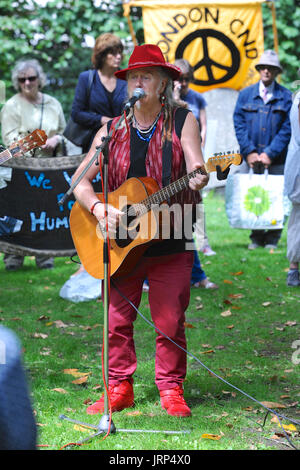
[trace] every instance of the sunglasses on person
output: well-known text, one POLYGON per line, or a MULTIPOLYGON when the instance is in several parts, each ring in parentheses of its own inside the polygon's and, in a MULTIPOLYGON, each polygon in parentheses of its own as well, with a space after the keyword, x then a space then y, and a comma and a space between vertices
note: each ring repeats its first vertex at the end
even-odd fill
POLYGON ((180 76, 179 78, 179 82, 182 83, 185 81, 185 82, 189 82, 190 80, 189 76, 180 76))
POLYGON ((36 76, 32 76, 28 77, 24 77, 18 78, 18 81, 21 83, 25 83, 26 81, 27 80, 31 82, 35 81, 38 77, 36 76))
POLYGON ((256 68, 260 71, 262 71, 266 69, 267 70, 270 72, 274 72, 278 69, 274 66, 268 65, 260 65, 256 68))

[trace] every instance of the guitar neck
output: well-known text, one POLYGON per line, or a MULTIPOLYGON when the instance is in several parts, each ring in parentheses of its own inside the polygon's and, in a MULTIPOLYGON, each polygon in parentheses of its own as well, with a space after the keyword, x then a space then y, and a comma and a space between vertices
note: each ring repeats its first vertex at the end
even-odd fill
POLYGON ((188 187, 190 179, 194 177, 198 174, 204 174, 202 175, 215 171, 218 165, 222 172, 233 163, 237 165, 241 164, 241 155, 227 152, 227 155, 222 154, 209 158, 207 162, 201 167, 196 169, 173 182, 133 206, 129 211, 130 215, 141 215, 151 210, 151 206, 160 204, 188 187))
POLYGON ((3 151, 0 154, 0 164, 1 164, 8 160, 13 156, 9 149, 7 149, 3 151))
POLYGON ((4 150, 5 151, 0 152, 0 164, 3 163, 13 157, 19 156, 31 150, 41 146, 45 144, 47 140, 47 136, 44 130, 37 129, 30 134, 16 142, 12 143, 9 148, 4 150))
POLYGON ((154 204, 161 204, 162 202, 187 188, 189 184, 189 180, 194 177, 199 173, 204 175, 206 174, 205 170, 201 167, 185 175, 179 179, 171 183, 165 187, 150 196, 142 202, 149 208, 154 204))

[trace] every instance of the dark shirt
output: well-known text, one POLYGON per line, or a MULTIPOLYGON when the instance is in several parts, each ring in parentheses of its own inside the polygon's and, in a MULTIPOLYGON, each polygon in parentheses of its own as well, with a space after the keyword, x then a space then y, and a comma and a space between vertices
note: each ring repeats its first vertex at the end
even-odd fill
POLYGON ((111 93, 104 87, 96 70, 94 70, 94 74, 89 100, 87 100, 88 96, 88 83, 89 71, 82 72, 79 77, 72 106, 71 115, 74 121, 83 126, 93 129, 93 132, 87 149, 83 149, 84 152, 88 150, 97 132, 101 126, 101 120, 102 116, 115 117, 121 115, 123 106, 127 95, 127 82, 123 80, 117 79, 116 87, 114 91, 111 93))

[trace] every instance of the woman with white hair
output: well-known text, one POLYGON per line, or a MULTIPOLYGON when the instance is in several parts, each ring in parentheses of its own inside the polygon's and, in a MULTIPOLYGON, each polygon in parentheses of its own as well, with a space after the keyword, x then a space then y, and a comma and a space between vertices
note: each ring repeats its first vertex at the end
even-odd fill
MULTIPOLYGON (((61 156, 65 154, 63 150, 63 139, 62 134, 66 124, 62 108, 58 100, 51 96, 42 92, 42 88, 46 85, 46 76, 41 66, 36 59, 20 60, 15 66, 12 72, 12 82, 17 93, 10 98, 4 105, 1 112, 1 120, 2 140, 6 148, 15 141, 27 135, 36 129, 43 129, 48 137, 46 143, 39 149, 35 149, 31 155, 35 157, 46 157, 61 156)), ((23 264, 24 260, 24 256, 12 254, 5 254, 4 259, 5 266, 7 270, 18 270, 23 264)), ((50 269, 54 266, 53 258, 43 255, 37 255, 36 260, 37 266, 42 269, 50 269)))
POLYGON ((46 85, 46 76, 41 66, 37 60, 31 59, 27 60, 22 60, 17 63, 12 72, 12 83, 17 93, 8 100, 3 107, 1 113, 2 140, 5 146, 9 146, 13 141, 17 140, 38 128, 43 130, 47 133, 48 138, 44 146, 34 152, 34 157, 50 157, 59 155, 63 155, 62 146, 62 134, 66 124, 62 108, 58 100, 51 96, 42 92, 42 88, 46 85))

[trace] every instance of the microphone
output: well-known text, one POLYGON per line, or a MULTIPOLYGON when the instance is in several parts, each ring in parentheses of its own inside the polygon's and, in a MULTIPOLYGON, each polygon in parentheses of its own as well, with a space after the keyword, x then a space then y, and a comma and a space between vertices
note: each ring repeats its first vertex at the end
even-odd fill
POLYGON ((124 107, 125 112, 126 111, 133 107, 135 103, 146 95, 143 89, 139 88, 136 88, 133 93, 132 97, 127 101, 124 107))

